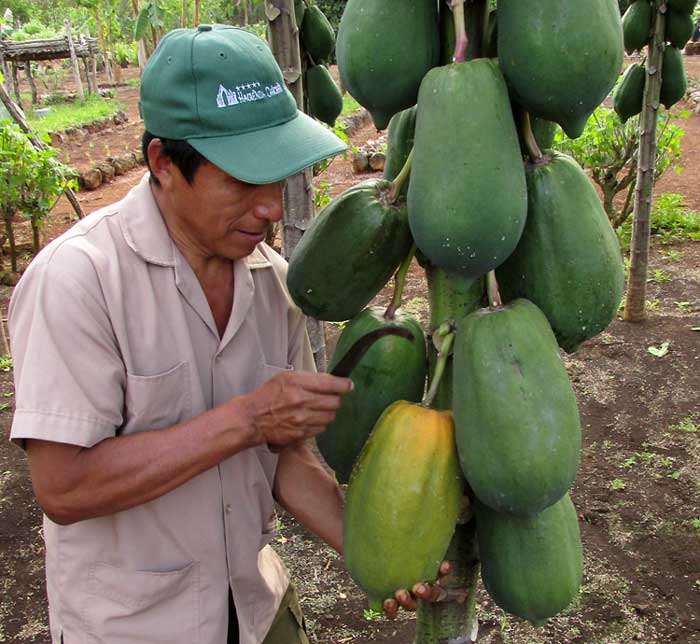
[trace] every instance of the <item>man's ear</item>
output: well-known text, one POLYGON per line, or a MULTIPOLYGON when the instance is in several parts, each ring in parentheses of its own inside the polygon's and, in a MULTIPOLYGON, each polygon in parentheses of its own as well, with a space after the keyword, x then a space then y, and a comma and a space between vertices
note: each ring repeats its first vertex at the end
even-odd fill
POLYGON ((162 140, 155 138, 150 141, 147 150, 148 162, 151 173, 158 181, 161 187, 166 189, 172 186, 174 166, 171 159, 163 151, 162 140))

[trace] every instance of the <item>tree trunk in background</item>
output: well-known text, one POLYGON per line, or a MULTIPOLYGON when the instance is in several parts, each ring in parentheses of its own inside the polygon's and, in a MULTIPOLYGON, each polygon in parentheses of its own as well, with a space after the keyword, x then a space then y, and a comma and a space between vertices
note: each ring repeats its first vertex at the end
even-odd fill
POLYGON ((648 48, 647 71, 642 112, 640 118, 640 138, 634 208, 633 229, 630 254, 630 269, 624 316, 625 321, 638 322, 645 318, 645 305, 650 236, 650 225, 655 168, 657 119, 663 70, 664 37, 666 17, 666 0, 654 0, 655 24, 652 40, 648 48))
MULTIPOLYGON (((303 93, 299 41, 294 12, 294 0, 265 0, 265 11, 268 22, 268 30, 271 48, 282 71, 287 85, 295 99, 299 109, 303 109, 303 93)), ((282 236, 282 253, 285 259, 289 258, 309 223, 315 215, 314 198, 312 183, 312 171, 310 168, 287 179, 284 191, 284 214, 282 236)), ((309 318, 307 322, 307 327, 316 364, 318 371, 326 371, 326 352, 323 322, 309 318)))
POLYGON ((106 73, 110 82, 114 82, 114 77, 109 58, 106 41, 105 40, 99 5, 96 5, 94 11, 94 16, 99 47, 102 53, 106 73))
POLYGON ((85 96, 79 70, 78 62, 73 43, 71 32, 71 28, 69 20, 65 18, 64 22, 66 34, 72 65, 73 72, 75 80, 78 98, 81 102, 85 100, 85 96))
POLYGON ((201 0, 194 0, 194 7, 193 26, 196 27, 199 25, 200 2, 200 1, 201 0))

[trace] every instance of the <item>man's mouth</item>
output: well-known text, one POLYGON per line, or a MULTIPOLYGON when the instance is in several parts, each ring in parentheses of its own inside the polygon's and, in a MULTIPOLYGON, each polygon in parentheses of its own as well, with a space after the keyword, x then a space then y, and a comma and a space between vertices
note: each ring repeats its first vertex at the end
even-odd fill
POLYGON ((266 230, 261 232, 250 232, 239 230, 238 232, 246 238, 252 242, 258 243, 264 240, 266 236, 266 230))

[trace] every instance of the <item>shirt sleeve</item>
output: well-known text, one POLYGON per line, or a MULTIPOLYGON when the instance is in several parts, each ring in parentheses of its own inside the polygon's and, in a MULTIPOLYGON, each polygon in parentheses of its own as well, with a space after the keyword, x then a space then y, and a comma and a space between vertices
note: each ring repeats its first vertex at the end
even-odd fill
POLYGON ((96 273, 87 260, 77 257, 70 268, 50 263, 33 263, 18 284, 11 301, 8 320, 13 358, 16 406, 10 439, 23 447, 25 438, 33 438, 90 447, 108 437, 114 436, 123 419, 125 370, 113 332, 96 273))

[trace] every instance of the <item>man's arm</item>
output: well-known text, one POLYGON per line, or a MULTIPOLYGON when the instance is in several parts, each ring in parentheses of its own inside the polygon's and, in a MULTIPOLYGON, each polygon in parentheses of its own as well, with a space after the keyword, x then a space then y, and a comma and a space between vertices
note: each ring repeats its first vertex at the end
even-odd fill
POLYGON ((280 453, 276 473, 274 487, 274 496, 278 503, 308 529, 321 538, 338 552, 342 554, 343 530, 343 497, 336 480, 325 471, 318 459, 306 444, 297 444, 286 448, 280 453))
POLYGON ((89 448, 34 439, 26 440, 26 446, 35 494, 44 512, 56 523, 68 524, 129 509, 163 495, 239 451, 266 443, 279 448, 303 440, 320 432, 332 421, 340 404, 340 395, 350 390, 351 381, 323 374, 284 373, 272 379, 250 394, 233 399, 192 419, 168 428, 109 438, 89 448))

